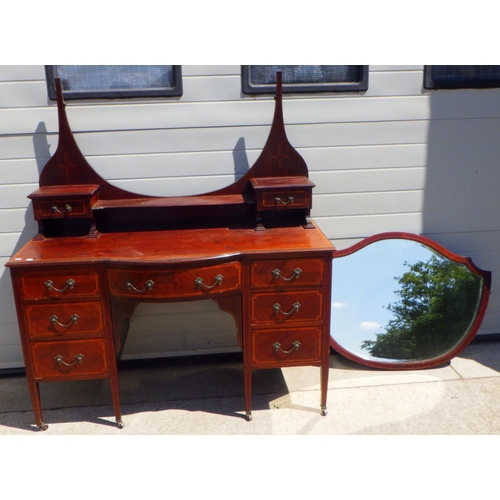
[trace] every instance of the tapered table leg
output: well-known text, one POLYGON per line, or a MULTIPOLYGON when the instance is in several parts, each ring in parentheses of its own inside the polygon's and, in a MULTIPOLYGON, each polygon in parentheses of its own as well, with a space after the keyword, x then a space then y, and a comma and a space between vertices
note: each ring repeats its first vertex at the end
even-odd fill
POLYGON ((245 408, 247 422, 252 420, 251 404, 252 406, 252 369, 244 367, 244 379, 245 401, 245 408))
POLYGON ((329 370, 329 363, 324 362, 321 367, 321 415, 326 416, 328 412, 327 409, 327 392, 328 388, 329 370))
POLYGON ((39 384, 35 382, 28 382, 29 393, 35 418, 35 423, 38 428, 43 431, 47 429, 48 425, 44 423, 42 417, 41 402, 40 395, 39 384))
POLYGON ((119 384, 117 375, 110 377, 110 381, 112 396, 115 417, 118 428, 122 429, 124 427, 124 423, 122 419, 120 399, 119 390, 119 384))

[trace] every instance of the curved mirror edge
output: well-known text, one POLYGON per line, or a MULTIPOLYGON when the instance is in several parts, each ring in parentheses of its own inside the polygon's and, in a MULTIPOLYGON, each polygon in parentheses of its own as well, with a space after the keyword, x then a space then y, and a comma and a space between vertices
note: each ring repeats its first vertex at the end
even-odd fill
MULTIPOLYGON (((330 344, 333 349, 348 359, 364 365, 376 368, 399 370, 406 369, 420 369, 434 367, 447 363, 465 349, 480 328, 488 305, 491 282, 491 272, 480 269, 468 258, 454 253, 427 237, 411 233, 397 232, 387 232, 368 237, 346 249, 334 252, 333 262, 331 332, 330 344), (382 244, 373 245, 378 242, 383 242, 386 246, 393 241, 403 244, 411 242, 415 248, 427 249, 430 259, 448 263, 450 267, 461 272, 465 270, 469 282, 474 282, 475 290, 469 294, 469 318, 462 318, 462 332, 446 344, 442 351, 432 353, 426 356, 413 356, 388 358, 379 353, 377 357, 372 355, 368 349, 377 337, 376 333, 360 342, 352 342, 350 337, 339 335, 339 318, 349 300, 342 301, 345 297, 339 296, 336 290, 350 290, 352 300, 357 297, 361 307, 368 316, 356 318, 360 326, 367 330, 384 325, 370 320, 370 309, 373 305, 367 299, 372 294, 380 295, 380 301, 384 296, 376 286, 366 294, 357 294, 360 283, 368 276, 383 272, 382 255, 388 256, 387 250, 382 244), (335 264, 341 257, 353 256, 353 264, 361 275, 337 276, 335 264), (365 250, 372 254, 370 262, 355 261, 359 256, 363 256, 365 250)), ((387 302, 378 303, 378 309, 389 310, 398 307, 405 298, 400 291, 393 292, 393 299, 388 307, 387 302)), ((406 266, 411 267, 411 263, 404 262, 400 254, 398 259, 391 258, 399 267, 406 266)), ((401 283, 402 276, 378 276, 386 282, 397 280, 401 283)), ((393 319, 386 323, 393 325, 398 322, 393 319)), ((347 265, 346 273, 350 272, 347 265)))

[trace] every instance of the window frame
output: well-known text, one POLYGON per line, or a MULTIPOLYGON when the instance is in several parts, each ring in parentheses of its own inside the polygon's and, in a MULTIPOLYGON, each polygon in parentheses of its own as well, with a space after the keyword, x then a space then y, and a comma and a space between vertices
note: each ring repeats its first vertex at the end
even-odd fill
MULTIPOLYGON (((290 84, 282 82, 282 93, 326 93, 349 92, 362 92, 368 90, 369 80, 369 65, 358 65, 361 69, 361 80, 358 82, 320 83, 290 84)), ((247 95, 266 94, 274 94, 276 90, 276 84, 253 84, 250 79, 250 65, 242 65, 241 70, 242 92, 247 95)))
MULTIPOLYGON (((183 93, 182 74, 182 65, 172 65, 174 77, 174 86, 167 88, 135 89, 125 89, 109 90, 105 89, 93 91, 73 91, 63 90, 63 95, 65 100, 91 99, 118 99, 141 98, 181 97, 183 93)), ((46 65, 45 68, 48 93, 49 99, 55 101, 56 99, 55 79, 57 75, 57 65, 46 65)))
POLYGON ((425 89, 432 90, 461 89, 467 89, 496 88, 500 87, 500 77, 496 80, 491 80, 483 81, 485 80, 469 81, 464 82, 462 81, 436 82, 432 77, 432 71, 433 65, 424 65, 424 79, 423 85, 425 89))

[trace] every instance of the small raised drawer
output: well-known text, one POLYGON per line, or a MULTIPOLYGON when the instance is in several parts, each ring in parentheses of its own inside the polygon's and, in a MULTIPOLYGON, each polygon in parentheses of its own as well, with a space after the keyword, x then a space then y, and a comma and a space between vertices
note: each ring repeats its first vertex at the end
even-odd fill
POLYGON ((79 336, 90 336, 95 337, 104 335, 103 318, 101 303, 97 301, 90 301, 88 302, 73 302, 64 304, 60 303, 40 304, 26 304, 25 309, 27 324, 28 337, 33 340, 46 340, 79 336))
POLYGON ((35 220, 69 217, 72 218, 92 218, 92 206, 97 202, 99 185, 64 185, 62 186, 43 186, 28 196, 33 202, 33 208, 35 220))
POLYGON ((302 321, 322 321, 323 315, 323 294, 321 290, 313 290, 309 291, 304 291, 280 293, 256 293, 251 296, 251 323, 256 325, 267 323, 272 324, 285 323, 290 323, 302 321))
POLYGON ((300 190, 281 190, 283 191, 270 192, 266 192, 262 194, 260 205, 260 210, 271 209, 280 209, 303 208, 311 208, 311 197, 307 191, 300 190))
POLYGON ((106 354, 105 343, 105 339, 91 339, 67 341, 45 342, 32 342, 30 346, 33 363, 33 370, 36 379, 58 379, 94 377, 106 376, 109 372, 106 354))
POLYGON ((62 198, 64 199, 40 201, 34 203, 35 215, 35 219, 45 218, 78 217, 91 218, 91 213, 90 208, 84 200, 80 199, 62 198))
POLYGON ((215 295, 239 290, 241 286, 241 266, 238 261, 219 265, 173 271, 153 268, 137 270, 121 269, 108 269, 109 288, 112 295, 133 298, 150 299, 177 298, 215 295))
POLYGON ((285 329, 257 330, 252 332, 252 363, 255 365, 277 364, 281 365, 317 362, 321 361, 321 341, 322 327, 308 327, 306 328, 295 328, 291 330, 285 329))
POLYGON ((251 287, 255 289, 269 287, 288 287, 311 286, 320 286, 323 282, 324 261, 320 259, 281 259, 279 260, 258 260, 252 261, 250 265, 251 287))
POLYGON ((67 269, 69 268, 36 269, 24 270, 20 273, 22 292, 24 300, 50 299, 95 297, 99 296, 99 279, 97 267, 92 266, 80 266, 76 268, 67 269))
POLYGON ((310 209, 312 205, 312 189, 315 185, 306 177, 300 176, 252 178, 251 183, 255 194, 257 211, 282 209, 305 208, 310 209))

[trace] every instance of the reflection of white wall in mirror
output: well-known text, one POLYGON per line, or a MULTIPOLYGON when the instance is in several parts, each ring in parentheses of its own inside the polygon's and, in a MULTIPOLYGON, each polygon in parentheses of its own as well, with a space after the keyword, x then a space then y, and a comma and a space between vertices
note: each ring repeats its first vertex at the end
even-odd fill
POLYGON ((435 252, 428 247, 415 241, 400 239, 389 239, 376 242, 346 256, 333 259, 332 304, 331 336, 341 345, 348 350, 360 354, 364 352, 369 357, 368 351, 362 349, 361 345, 364 341, 376 339, 376 334, 385 333, 385 327, 394 315, 386 307, 398 300, 397 290, 399 286, 396 280, 409 270, 408 266, 420 261, 427 262, 435 252))

